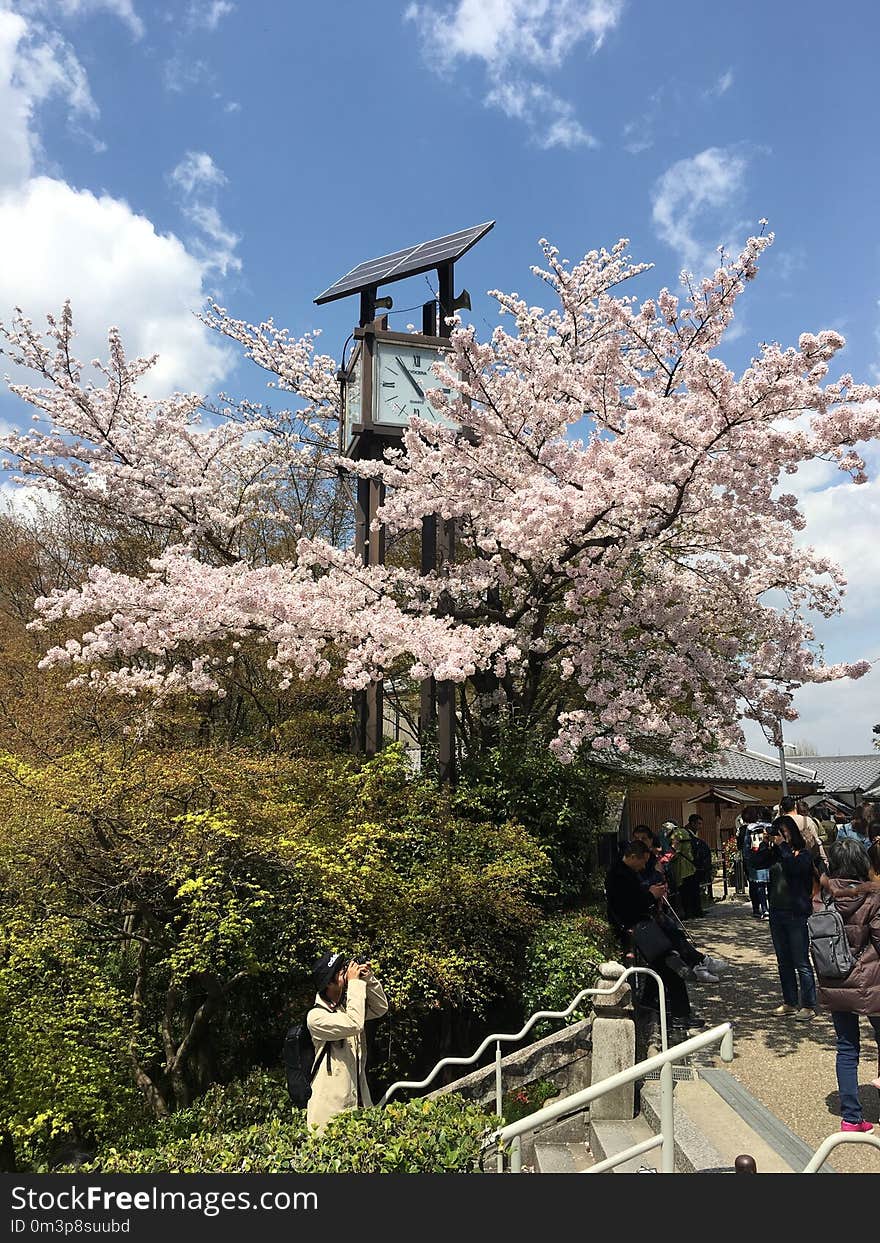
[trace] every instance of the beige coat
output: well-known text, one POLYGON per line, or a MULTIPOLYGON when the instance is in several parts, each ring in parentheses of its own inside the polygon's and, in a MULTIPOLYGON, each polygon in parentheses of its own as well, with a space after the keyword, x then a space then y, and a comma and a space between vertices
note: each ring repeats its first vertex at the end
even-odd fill
POLYGON ((365 1022, 386 1014, 389 1006, 384 991, 376 978, 372 975, 368 981, 357 979, 348 981, 344 1004, 333 1008, 319 993, 307 1018, 307 1025, 314 1042, 317 1059, 321 1059, 318 1071, 312 1083, 312 1094, 307 1105, 307 1124, 322 1131, 328 1120, 341 1112, 372 1104, 366 1077, 366 1049, 365 1022), (329 1058, 321 1056, 330 1042, 329 1058), (360 1103, 357 1088, 358 1080, 360 1084, 360 1103))
POLYGON ((817 822, 811 817, 794 812, 784 813, 789 815, 799 827, 806 846, 812 851, 816 851, 827 866, 828 861, 817 822))

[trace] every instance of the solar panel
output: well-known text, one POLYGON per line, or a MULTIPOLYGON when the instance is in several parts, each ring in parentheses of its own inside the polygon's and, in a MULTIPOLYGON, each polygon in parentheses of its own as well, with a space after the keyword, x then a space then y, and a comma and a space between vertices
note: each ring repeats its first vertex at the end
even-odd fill
POLYGON ((361 263, 339 279, 313 301, 317 304, 323 304, 381 284, 389 283, 422 273, 443 264, 456 261, 492 229, 495 222, 489 221, 376 258, 361 263))

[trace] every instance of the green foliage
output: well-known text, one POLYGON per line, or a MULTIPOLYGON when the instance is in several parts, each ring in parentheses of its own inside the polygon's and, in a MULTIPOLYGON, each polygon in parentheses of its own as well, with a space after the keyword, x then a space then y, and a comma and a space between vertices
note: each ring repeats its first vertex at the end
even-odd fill
POLYGON ((505 1124, 509 1124, 539 1110, 552 1098, 557 1095, 559 1090, 556 1084, 549 1080, 543 1079, 522 1086, 505 1094, 502 1101, 502 1110, 505 1124))
MULTIPOLYGON (((68 1004, 83 1008, 73 1019, 62 1118, 47 1125, 102 1139, 129 1115, 135 1081, 155 1116, 184 1109, 214 1082, 241 1079, 256 1064, 278 1065, 285 1029, 310 1001, 309 964, 325 948, 368 948, 391 1001, 372 1072, 386 1078, 436 1059, 441 1026, 454 1014, 479 1017, 496 1002, 504 980, 515 979, 551 878, 547 855, 539 842, 513 821, 465 808, 430 781, 414 777, 400 748, 391 748, 360 768, 349 759, 320 761, 199 748, 161 752, 85 747, 49 765, 0 756, 0 784, 7 812, 0 833, 0 922, 30 929, 36 943, 46 945, 77 928, 77 945, 64 952, 82 975, 60 994, 51 1032, 63 1032, 68 1004)), ((22 1094, 19 1064, 0 1091, 0 1117, 14 1117, 18 1135, 45 1126, 45 1059, 22 1094)), ((26 1055, 28 1023, 36 1021, 21 996, 0 996, 0 1020, 26 1055)), ((223 1121, 213 1131, 231 1133, 223 1121)))
POLYGON ((202 1134, 215 1135, 242 1131, 253 1126, 262 1126, 270 1122, 288 1125, 299 1125, 299 1114, 292 1105, 282 1073, 255 1069, 245 1079, 214 1085, 192 1105, 178 1110, 166 1117, 139 1125, 126 1136, 115 1140, 114 1148, 163 1148, 177 1141, 202 1134))
POLYGON ((546 898, 562 909, 584 901, 590 892, 591 875, 594 870, 594 845, 604 817, 609 789, 609 777, 581 761, 564 766, 548 750, 544 741, 537 735, 525 735, 508 728, 497 745, 483 750, 465 764, 456 798, 458 808, 494 821, 507 819, 523 826, 546 851, 552 866, 555 883, 546 898))
POLYGON ((475 1173, 479 1162, 481 1140, 500 1120, 484 1114, 479 1108, 451 1094, 432 1100, 415 1100, 404 1103, 392 1102, 384 1108, 343 1113, 330 1121, 323 1136, 311 1140, 296 1153, 292 1168, 299 1173, 336 1172, 361 1173, 475 1173))
POLYGON ((109 1173, 274 1173, 285 1172, 310 1173, 474 1173, 479 1159, 481 1140, 498 1121, 452 1095, 434 1101, 422 1100, 390 1104, 387 1108, 350 1111, 331 1119, 323 1135, 307 1135, 304 1111, 292 1111, 288 1121, 274 1115, 266 1121, 237 1131, 203 1132, 146 1149, 125 1152, 109 1151, 85 1169, 109 1173))
POLYGON ((10 1135, 21 1162, 37 1166, 44 1165, 50 1153, 66 1143, 94 1144, 128 1126, 143 1113, 143 1103, 133 1087, 126 1059, 126 999, 108 976, 96 946, 90 943, 80 924, 56 915, 38 924, 10 916, 0 925, 0 1063, 0 1130, 10 1135))
MULTIPOLYGON (((537 931, 528 948, 523 983, 523 996, 526 1015, 541 1010, 564 1011, 579 991, 595 984, 598 966, 613 955, 615 946, 607 920, 595 909, 546 920, 537 931)), ((559 1027, 558 1021, 553 1024, 549 1022, 535 1028, 536 1038, 559 1027)), ((573 1023, 587 1017, 588 1006, 582 1011, 575 1011, 567 1021, 573 1023)))
POLYGON ((294 1153, 306 1140, 305 1114, 301 1111, 286 1123, 274 1117, 265 1123, 230 1132, 201 1132, 151 1148, 121 1151, 111 1148, 102 1153, 99 1159, 81 1168, 86 1172, 119 1173, 275 1173, 291 1171, 294 1153))

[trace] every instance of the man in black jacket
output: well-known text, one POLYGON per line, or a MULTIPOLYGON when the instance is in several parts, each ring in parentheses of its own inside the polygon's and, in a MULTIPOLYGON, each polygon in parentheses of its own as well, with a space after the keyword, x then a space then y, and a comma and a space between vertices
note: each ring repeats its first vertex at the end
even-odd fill
MULTIPOLYGON (((639 877, 648 862, 650 853, 642 842, 635 840, 625 844, 619 859, 606 874, 605 888, 609 921, 618 934, 625 949, 631 953, 633 929, 643 920, 653 920, 656 900, 662 896, 666 886, 656 885, 644 888, 639 877)), ((679 1028, 697 1025, 692 1015, 686 986, 678 971, 669 964, 671 959, 677 967, 686 969, 678 955, 668 953, 662 958, 648 964, 660 977, 664 984, 668 1005, 668 1020, 679 1028)), ((655 981, 649 976, 645 992, 645 1004, 660 1009, 655 981)))

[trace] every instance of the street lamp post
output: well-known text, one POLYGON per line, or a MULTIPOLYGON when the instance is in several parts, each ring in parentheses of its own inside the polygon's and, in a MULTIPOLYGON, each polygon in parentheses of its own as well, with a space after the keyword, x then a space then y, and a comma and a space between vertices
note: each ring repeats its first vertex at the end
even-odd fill
POLYGON ((777 740, 780 765, 780 771, 782 791, 783 798, 788 795, 787 771, 781 717, 778 722, 777 731, 777 740))

